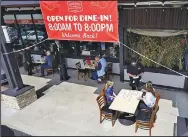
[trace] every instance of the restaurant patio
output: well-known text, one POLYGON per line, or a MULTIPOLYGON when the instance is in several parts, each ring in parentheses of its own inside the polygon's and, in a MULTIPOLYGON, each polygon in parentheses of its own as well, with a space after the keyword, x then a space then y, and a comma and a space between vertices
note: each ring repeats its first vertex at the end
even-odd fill
MULTIPOLYGON (((97 135, 112 136, 134 136, 132 135, 141 136, 148 136, 150 131, 139 129, 135 134, 135 124, 127 126, 122 124, 117 120, 113 128, 110 121, 104 120, 100 125, 99 118, 99 109, 96 100, 97 97, 104 85, 103 84, 99 85, 94 81, 90 80, 84 81, 84 79, 77 80, 76 74, 76 70, 69 70, 68 72, 71 77, 72 78, 65 82, 59 82, 59 75, 55 73, 55 76, 50 75, 44 78, 39 78, 38 75, 31 76, 23 75, 22 76, 24 84, 28 84, 33 85, 36 87, 38 98, 38 100, 33 103, 25 108, 21 110, 16 110, 8 108, 2 100, 2 106, 1 110, 2 114, 2 124, 14 129, 18 130, 30 135, 34 135, 38 136, 45 135, 58 135, 62 136, 67 135, 77 136, 82 135, 93 136, 97 135)), ((179 91, 168 89, 163 89, 155 86, 157 92, 161 92, 161 98, 159 102, 159 110, 157 114, 157 119, 152 130, 152 136, 172 136, 177 134, 177 128, 176 128, 178 116, 188 118, 188 110, 184 108, 186 108, 188 104, 188 94, 183 91, 179 91)), ((113 80, 115 84, 113 89, 117 95, 121 89, 130 89, 128 83, 123 83, 119 82, 119 76, 113 76, 113 80)), ((23 70, 20 71, 24 74, 23 70)))

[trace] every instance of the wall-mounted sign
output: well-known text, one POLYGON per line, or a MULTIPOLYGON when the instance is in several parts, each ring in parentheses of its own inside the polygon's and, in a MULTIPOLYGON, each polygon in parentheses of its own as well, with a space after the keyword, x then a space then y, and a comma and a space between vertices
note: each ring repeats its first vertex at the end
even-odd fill
POLYGON ((117 42, 119 41, 118 34, 118 18, 117 1, 112 0, 112 1, 108 0, 110 1, 40 1, 40 5, 42 12, 43 17, 48 36, 50 39, 63 40, 70 40, 87 41, 110 42, 117 42))

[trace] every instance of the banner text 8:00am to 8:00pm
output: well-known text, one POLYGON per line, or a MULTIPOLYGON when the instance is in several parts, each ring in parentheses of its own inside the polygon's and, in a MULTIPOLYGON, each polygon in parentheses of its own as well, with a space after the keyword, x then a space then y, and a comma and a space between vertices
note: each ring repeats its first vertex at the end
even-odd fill
POLYGON ((48 26, 50 30, 54 30, 69 31, 84 31, 82 30, 86 31, 99 32, 113 32, 113 24, 109 23, 111 24, 105 23, 90 23, 92 24, 84 23, 83 25, 80 23, 52 23, 54 24, 50 23, 49 22, 48 26))

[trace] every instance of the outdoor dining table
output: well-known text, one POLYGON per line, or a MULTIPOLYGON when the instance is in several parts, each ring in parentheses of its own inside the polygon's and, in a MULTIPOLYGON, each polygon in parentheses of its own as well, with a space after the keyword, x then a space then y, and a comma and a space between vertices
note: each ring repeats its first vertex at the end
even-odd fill
POLYGON ((120 115, 119 120, 120 123, 125 125, 129 125, 134 124, 135 120, 135 117, 136 111, 138 107, 140 100, 137 99, 137 98, 142 96, 143 92, 141 91, 134 90, 122 89, 119 93, 115 98, 111 105, 110 105, 109 109, 114 110, 119 112, 123 112, 124 113, 120 115))
MULTIPOLYGON (((86 61, 84 64, 84 68, 86 69, 93 70, 97 69, 95 67, 95 61, 94 60, 90 60, 91 64, 88 64, 86 61)), ((107 62, 107 65, 111 64, 113 62, 107 62)))
MULTIPOLYGON (((87 61, 84 61, 84 67, 87 71, 88 69, 88 76, 90 77, 91 76, 91 72, 96 70, 95 64, 95 60, 90 60, 90 64, 87 63, 87 61)), ((113 62, 107 62, 107 65, 111 63, 113 62)))
POLYGON ((94 60, 90 60, 91 64, 89 65, 88 63, 84 63, 84 68, 87 69, 91 70, 95 70, 95 61, 94 60))

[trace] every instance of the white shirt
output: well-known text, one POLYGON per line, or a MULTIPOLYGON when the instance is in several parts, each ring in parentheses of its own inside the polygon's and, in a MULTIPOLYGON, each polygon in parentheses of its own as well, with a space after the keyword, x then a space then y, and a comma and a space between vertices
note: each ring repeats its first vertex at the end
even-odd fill
POLYGON ((155 104, 156 99, 154 95, 153 97, 153 94, 150 92, 146 92, 146 94, 143 98, 144 103, 149 107, 152 108, 155 104))

